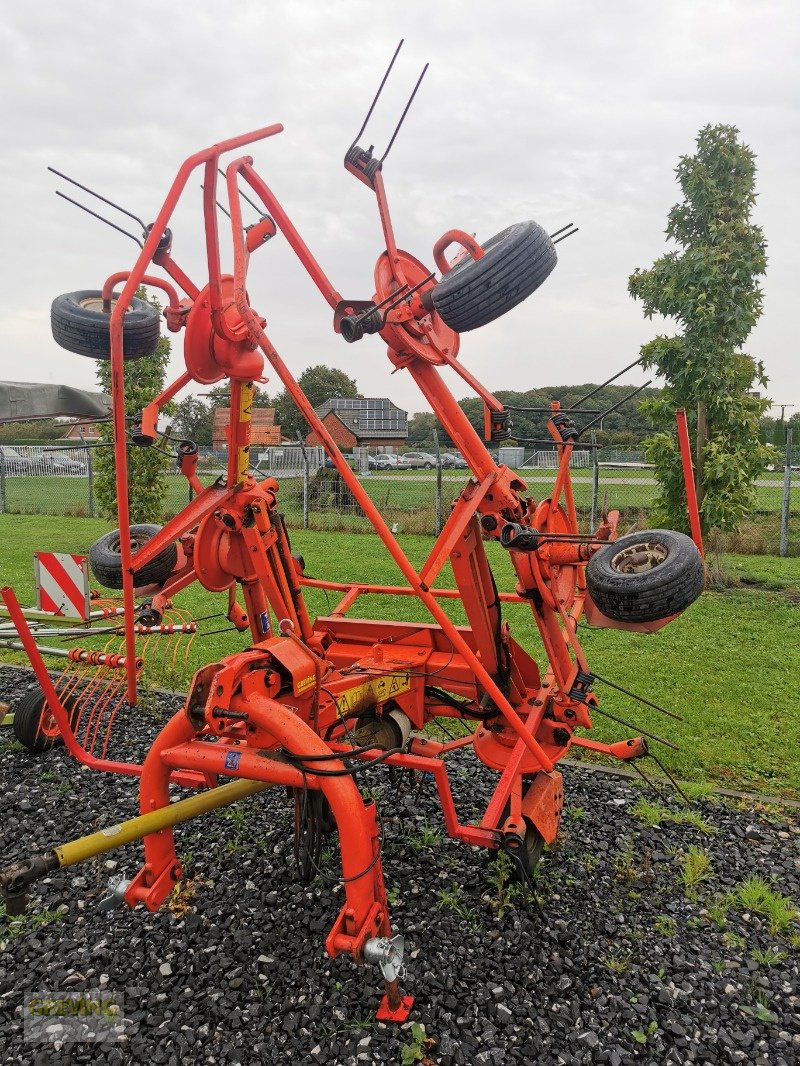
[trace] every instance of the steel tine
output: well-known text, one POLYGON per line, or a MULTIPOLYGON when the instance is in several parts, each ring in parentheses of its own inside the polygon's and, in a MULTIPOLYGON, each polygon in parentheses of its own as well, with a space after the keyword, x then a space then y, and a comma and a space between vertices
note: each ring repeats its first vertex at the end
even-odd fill
POLYGON ((105 203, 129 217, 138 222, 144 232, 146 230, 146 226, 140 218, 131 212, 65 174, 50 166, 46 169, 105 203))
POLYGON ((56 195, 59 196, 107 225, 130 238, 142 249, 144 244, 136 236, 68 196, 59 190, 56 190, 56 195))
POLYGON ((364 132, 390 73, 405 39, 401 39, 394 53, 372 102, 362 125, 350 147, 351 149, 357 144, 364 132))
POLYGON ((411 94, 403 112, 386 149, 380 161, 382 165, 390 151, 404 121, 421 83, 430 64, 426 63, 411 94))

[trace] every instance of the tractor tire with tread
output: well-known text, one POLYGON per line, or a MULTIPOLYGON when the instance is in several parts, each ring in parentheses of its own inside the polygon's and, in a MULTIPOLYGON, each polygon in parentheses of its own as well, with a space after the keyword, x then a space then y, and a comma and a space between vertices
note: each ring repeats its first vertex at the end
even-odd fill
MULTIPOLYGON (((37 683, 33 688, 26 692, 14 706, 13 730, 16 739, 28 750, 34 753, 41 753, 63 744, 63 739, 53 718, 47 708, 46 697, 41 687, 37 683)), ((78 713, 78 694, 74 692, 61 699, 73 725, 78 713)))
MULTIPOLYGON (((106 588, 120 590, 123 586, 123 573, 120 549, 120 531, 116 529, 98 539, 89 549, 89 562, 93 573, 98 582, 106 588)), ((169 545, 155 557, 134 572, 134 587, 141 587, 153 584, 162 585, 174 569, 178 556, 177 545, 173 543, 169 545)), ((134 551, 141 547, 160 531, 162 527, 154 524, 139 524, 130 526, 132 547, 134 551)))
POLYGON ((589 561, 586 568, 587 589, 595 605, 605 616, 620 622, 649 622, 661 620, 684 610, 699 597, 705 585, 705 566, 701 555, 691 538, 676 531, 657 529, 629 534, 602 548, 589 561))
POLYGON ((532 293, 545 281, 557 263, 556 249, 546 231, 537 222, 527 221, 509 226, 482 245, 485 254, 479 259, 466 258, 457 263, 430 292, 434 308, 447 326, 459 333, 475 329, 492 321, 510 310, 532 293))
MULTIPOLYGON (((110 314, 102 310, 102 293, 95 290, 83 290, 57 296, 51 306, 51 329, 54 340, 63 348, 77 354, 100 360, 109 360, 111 353, 109 326, 110 314)), ((146 301, 134 297, 123 318, 123 356, 125 361, 131 361, 153 355, 160 340, 160 318, 158 310, 146 301)), ((112 309, 119 295, 114 293, 111 303, 112 309)))

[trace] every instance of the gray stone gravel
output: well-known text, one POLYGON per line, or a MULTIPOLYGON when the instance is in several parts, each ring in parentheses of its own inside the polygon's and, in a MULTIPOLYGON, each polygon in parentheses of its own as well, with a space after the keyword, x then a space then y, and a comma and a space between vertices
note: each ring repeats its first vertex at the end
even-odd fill
MULTIPOLYGON (((436 1042, 427 1055, 442 1066, 459 1064, 736 1063, 792 1066, 800 1060, 799 954, 788 934, 773 936, 760 916, 731 910, 723 928, 709 917, 708 906, 754 872, 763 875, 795 900, 800 899, 800 835, 796 811, 702 803, 695 806, 716 830, 711 836, 684 824, 646 828, 630 811, 642 790, 577 768, 566 770, 567 813, 560 842, 544 859, 536 902, 519 902, 498 916, 486 853, 435 835, 442 824, 433 788, 376 772, 364 782, 378 794, 384 829, 384 868, 394 924, 406 937, 410 956, 404 987, 417 997, 412 1017, 436 1042), (708 850, 714 875, 689 900, 680 879, 680 854, 693 844, 708 850), (780 953, 769 966, 761 953, 771 948, 780 953)), ((135 844, 93 862, 59 872, 39 885, 21 928, 0 919, 0 1063, 161 1063, 171 1066, 212 1063, 399 1063, 412 1030, 374 1022, 381 989, 377 971, 325 956, 322 941, 342 902, 340 886, 299 884, 292 867, 290 810, 277 790, 244 802, 240 814, 212 815, 175 831, 186 868, 185 913, 96 910, 110 875, 137 871, 142 850, 135 844), (125 1039, 115 1044, 32 1047, 23 1040, 21 1002, 28 991, 114 989, 125 999, 125 1039)), ((136 781, 84 770, 59 751, 38 758, 14 749, 6 732, 0 734, 1 862, 6 862, 138 812, 136 781)), ((485 806, 495 778, 466 752, 452 764, 457 805, 463 818, 485 806)), ((170 701, 162 697, 119 738, 117 755, 141 755, 170 701)), ((14 699, 30 681, 23 670, 0 667, 0 699, 14 699)), ((332 874, 337 870, 334 853, 325 857, 332 874)))

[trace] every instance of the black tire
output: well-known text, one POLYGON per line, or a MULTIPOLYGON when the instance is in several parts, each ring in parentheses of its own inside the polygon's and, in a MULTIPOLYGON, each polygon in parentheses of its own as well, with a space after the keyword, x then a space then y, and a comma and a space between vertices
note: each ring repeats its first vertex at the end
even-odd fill
POLYGON ((433 469, 434 464, 433 464, 429 462, 425 462, 423 465, 424 470, 425 469, 433 469))
MULTIPOLYGON (((100 360, 110 360, 109 314, 102 310, 102 293, 94 290, 84 290, 57 296, 51 306, 51 329, 54 340, 63 348, 77 354, 100 360)), ((135 297, 123 318, 123 355, 126 362, 153 355, 160 339, 160 317, 156 307, 135 297)), ((114 294, 111 302, 112 310, 119 294, 114 294)))
MULTIPOLYGON (((46 713, 46 699, 42 688, 37 684, 22 696, 13 709, 14 716, 13 729, 16 739, 31 752, 40 753, 63 744, 63 738, 59 732, 52 731, 57 728, 48 714, 43 726, 43 713, 46 713)), ((78 712, 78 693, 73 693, 61 699, 73 725, 78 712)))
MULTIPOLYGON (((89 549, 89 562, 93 573, 98 582, 105 587, 118 590, 123 587, 123 573, 120 549, 120 530, 115 530, 98 539, 89 549)), ((173 543, 168 546, 153 559, 134 571, 134 584, 138 587, 154 584, 162 585, 172 572, 177 561, 177 545, 173 543)), ((162 528, 158 525, 146 524, 130 526, 131 544, 135 551, 150 540, 162 528)))
POLYGON ((465 258, 452 268, 430 292, 434 307, 446 325, 457 332, 469 331, 491 322, 518 304, 538 288, 553 270, 557 262, 557 252, 547 232, 535 222, 528 221, 512 225, 482 245, 485 255, 479 259, 465 258))
POLYGON ((660 529, 629 534, 601 549, 590 560, 586 569, 587 588, 592 599, 601 612, 613 620, 624 622, 647 622, 659 620, 684 610, 700 596, 705 584, 705 567, 701 556, 693 541, 682 533, 660 529))

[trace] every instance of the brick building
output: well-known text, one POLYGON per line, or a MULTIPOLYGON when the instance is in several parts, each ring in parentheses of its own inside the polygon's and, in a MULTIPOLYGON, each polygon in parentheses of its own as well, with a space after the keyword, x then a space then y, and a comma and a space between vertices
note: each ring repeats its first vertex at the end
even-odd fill
MULTIPOLYGON (((388 398, 360 398, 356 399, 335 397, 316 408, 316 412, 341 449, 348 451, 356 447, 398 447, 405 444, 408 436, 408 417, 406 412, 398 408, 388 398)), ((310 445, 322 444, 313 430, 306 438, 306 443, 310 445)))
MULTIPOLYGON (((254 407, 252 411, 251 434, 251 445, 278 445, 281 441, 281 427, 275 424, 275 410, 271 408, 254 407)), ((230 409, 219 407, 214 409, 212 436, 212 447, 216 450, 227 450, 227 440, 225 431, 230 419, 230 409)))

